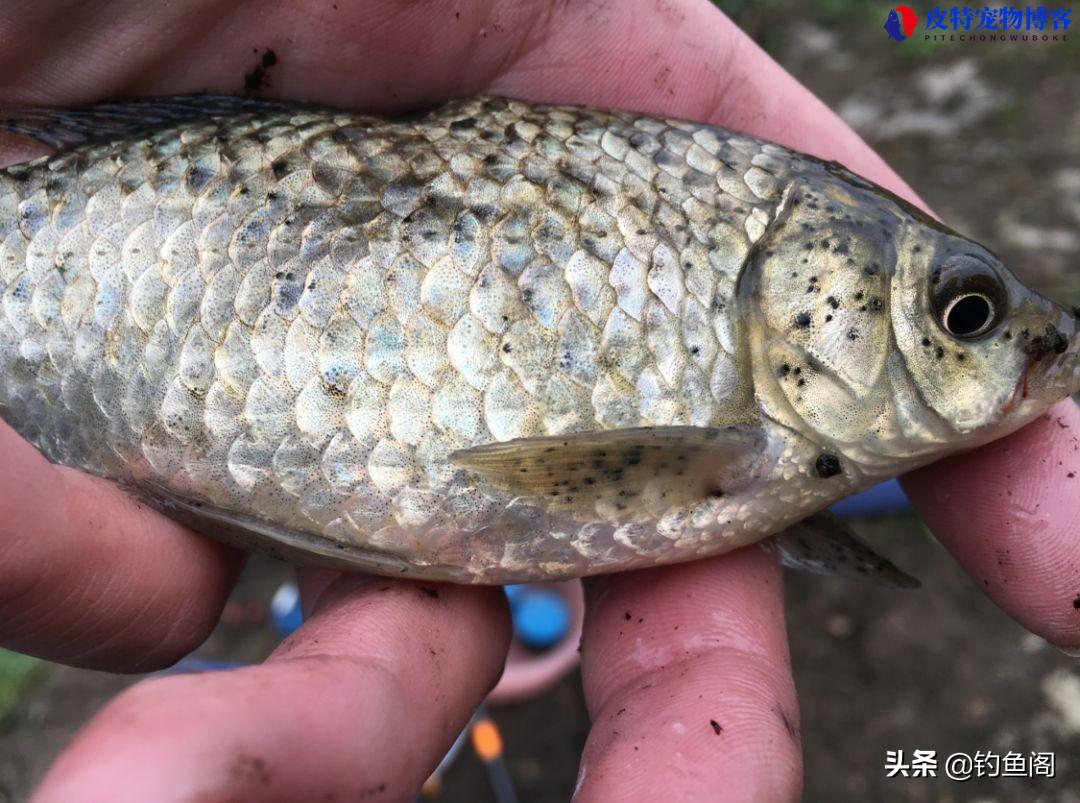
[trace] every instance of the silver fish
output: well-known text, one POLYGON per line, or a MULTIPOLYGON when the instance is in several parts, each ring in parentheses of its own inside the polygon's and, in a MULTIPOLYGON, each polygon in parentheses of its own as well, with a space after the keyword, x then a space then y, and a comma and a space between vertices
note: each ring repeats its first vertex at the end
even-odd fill
POLYGON ((57 154, 0 172, 0 407, 6 420, 51 460, 111 478, 152 497, 166 512, 215 536, 296 560, 468 583, 492 583, 588 575, 715 555, 787 530, 792 562, 835 570, 848 561, 904 584, 907 577, 811 516, 852 491, 1013 431, 1080 387, 1077 320, 1021 284, 993 254, 841 166, 715 126, 634 114, 476 97, 396 120, 295 104, 216 98, 180 98, 15 115, 2 125, 60 146, 57 154))

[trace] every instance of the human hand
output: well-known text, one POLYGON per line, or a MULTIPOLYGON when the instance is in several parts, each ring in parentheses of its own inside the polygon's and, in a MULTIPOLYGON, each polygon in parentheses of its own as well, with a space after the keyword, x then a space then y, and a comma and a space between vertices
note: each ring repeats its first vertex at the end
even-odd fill
MULTIPOLYGON (((185 2, 8 5, 0 13, 0 102, 69 105, 107 97, 242 89, 244 75, 267 47, 277 53, 265 94, 394 112, 480 91, 533 99, 629 108, 723 124, 840 162, 911 199, 912 193, 851 131, 705 1, 641 3, 401 2, 393 0, 251 3, 185 2)), ((498 675, 508 636, 504 610, 495 591, 439 585, 434 599, 415 583, 310 572, 302 577, 309 621, 261 666, 226 673, 156 678, 137 685, 106 707, 60 758, 37 793, 37 801, 316 800, 323 796, 409 799, 498 675)), ((801 779, 797 708, 784 635, 780 572, 768 552, 751 547, 714 560, 590 580, 581 670, 594 727, 583 756, 578 792, 582 801, 674 796, 740 800, 797 798, 801 779)), ((141 671, 167 665, 199 643, 213 626, 236 573, 238 555, 138 506, 111 484, 50 465, 6 428, 0 431, 0 541, 0 642, 21 650, 80 665, 141 671)), ((912 497, 940 537, 1000 606, 1057 645, 1080 645, 1080 617, 1072 606, 1079 547, 1069 539, 1078 516, 1060 460, 1073 453, 1080 415, 1069 401, 1013 437, 923 470, 905 481, 912 497)))

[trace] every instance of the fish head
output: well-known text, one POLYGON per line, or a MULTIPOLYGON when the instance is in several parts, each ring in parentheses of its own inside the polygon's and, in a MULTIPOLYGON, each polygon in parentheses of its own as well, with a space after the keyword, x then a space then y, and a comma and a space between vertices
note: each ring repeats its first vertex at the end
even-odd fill
POLYGON ((815 180, 797 179, 786 188, 772 221, 756 243, 739 281, 739 304, 749 341, 755 392, 766 415, 869 465, 911 465, 1003 436, 1036 417, 1054 402, 1080 390, 1080 339, 1076 317, 1022 284, 991 251, 953 231, 904 200, 830 162, 815 180))
POLYGON ((996 255, 978 244, 936 224, 914 216, 901 229, 897 247, 897 267, 891 285, 893 336, 912 380, 926 404, 965 438, 988 440, 1024 425, 1061 399, 1080 391, 1080 335, 1076 316, 1023 284, 996 255))

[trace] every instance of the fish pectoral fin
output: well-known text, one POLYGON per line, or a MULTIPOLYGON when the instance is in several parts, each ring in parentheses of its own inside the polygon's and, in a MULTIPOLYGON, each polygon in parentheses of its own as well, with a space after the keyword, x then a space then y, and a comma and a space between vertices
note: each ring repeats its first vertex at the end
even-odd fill
POLYGON ((279 111, 291 108, 317 108, 313 105, 239 96, 196 94, 179 96, 110 101, 72 108, 32 107, 6 107, 0 110, 0 130, 28 136, 53 148, 63 148, 90 141, 141 134, 181 122, 221 116, 279 111))
POLYGON ((748 426, 713 428, 686 426, 667 426, 595 431, 555 436, 527 438, 483 445, 451 453, 454 464, 473 472, 495 486, 525 497, 545 500, 547 507, 566 508, 600 504, 615 518, 624 518, 626 512, 694 502, 743 488, 753 479, 764 460, 764 435, 759 429, 748 426))
POLYGON ((878 554, 858 537, 847 523, 827 512, 821 512, 791 526, 775 536, 772 540, 779 552, 782 566, 820 574, 834 574, 847 577, 863 577, 897 588, 911 589, 920 587, 919 581, 895 566, 892 562, 878 554))
POLYGON ((157 483, 143 482, 136 486, 138 495, 170 518, 192 529, 245 552, 257 551, 296 565, 315 566, 347 570, 361 570, 394 577, 410 570, 412 576, 417 576, 418 572, 400 557, 358 544, 339 542, 317 534, 283 527, 265 520, 228 510, 178 494, 157 483))

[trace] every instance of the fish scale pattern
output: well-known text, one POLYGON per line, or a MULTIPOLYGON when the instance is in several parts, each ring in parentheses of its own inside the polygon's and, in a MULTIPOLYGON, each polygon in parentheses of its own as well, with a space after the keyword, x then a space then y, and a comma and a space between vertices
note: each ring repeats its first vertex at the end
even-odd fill
POLYGON ((707 552, 721 517, 713 499, 690 509, 650 510, 644 521, 620 525, 589 511, 558 515, 478 483, 448 459, 453 450, 513 438, 649 425, 714 425, 753 405, 733 296, 742 262, 769 222, 791 171, 817 168, 778 146, 699 124, 480 97, 399 122, 309 108, 188 122, 139 138, 84 145, 5 172, 0 180, 0 392, 6 417, 51 459, 129 482, 155 481, 181 496, 283 526, 407 555, 417 564, 461 564, 457 579, 476 579, 500 566, 507 577, 554 572, 587 556, 598 566, 707 552), (536 527, 550 528, 556 538, 533 539, 536 527), (482 536, 500 526, 500 539, 482 536))

